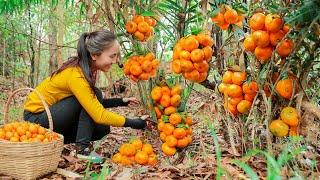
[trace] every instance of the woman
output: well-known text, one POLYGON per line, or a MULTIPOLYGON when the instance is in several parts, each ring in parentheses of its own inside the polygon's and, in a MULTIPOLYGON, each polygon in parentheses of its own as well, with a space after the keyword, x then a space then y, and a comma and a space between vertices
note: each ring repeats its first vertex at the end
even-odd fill
MULTIPOLYGON (((104 108, 109 107, 128 105, 129 102, 122 99, 103 99, 101 91, 95 87, 96 75, 98 70, 106 72, 110 69, 111 65, 118 62, 120 58, 120 46, 115 36, 111 31, 104 30, 87 33, 82 34, 78 42, 77 49, 77 56, 71 58, 49 77, 39 84, 36 88, 43 96, 50 108, 52 115, 54 127, 54 131, 64 135, 65 139, 65 143, 71 143, 75 142, 81 154, 89 154, 88 147, 91 141, 100 139, 111 131, 109 126, 125 127, 129 127, 137 129, 143 129, 146 125, 145 121, 139 118, 135 119, 131 119, 109 111, 104 108)), ((24 120, 37 123, 44 127, 48 128, 48 119, 44 107, 35 92, 31 92, 27 98, 24 107, 24 120)))

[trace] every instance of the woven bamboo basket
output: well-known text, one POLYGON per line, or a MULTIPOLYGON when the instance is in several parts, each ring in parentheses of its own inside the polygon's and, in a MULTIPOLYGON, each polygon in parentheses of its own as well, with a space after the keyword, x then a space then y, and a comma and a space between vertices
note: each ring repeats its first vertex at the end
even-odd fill
MULTIPOLYGON (((13 142, 2 140, 0 140, 0 174, 3 174, 11 176, 17 179, 34 179, 54 171, 56 171, 60 158, 63 147, 63 135, 58 134, 59 138, 60 139, 45 143, 37 142, 13 142)), ((10 95, 6 104, 4 108, 4 124, 8 123, 8 114, 9 106, 15 94, 21 91, 29 90, 34 92, 38 95, 42 102, 45 108, 48 117, 49 123, 49 131, 53 133, 53 123, 51 114, 48 106, 44 100, 43 96, 39 92, 34 89, 30 88, 23 88, 16 90, 10 95)))

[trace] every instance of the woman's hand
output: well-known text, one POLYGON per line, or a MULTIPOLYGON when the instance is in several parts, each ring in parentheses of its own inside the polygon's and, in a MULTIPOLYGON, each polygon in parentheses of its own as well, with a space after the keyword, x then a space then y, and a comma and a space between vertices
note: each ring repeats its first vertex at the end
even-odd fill
POLYGON ((123 102, 125 103, 129 103, 129 105, 135 105, 139 104, 139 102, 137 98, 133 97, 129 97, 127 98, 122 98, 123 102))

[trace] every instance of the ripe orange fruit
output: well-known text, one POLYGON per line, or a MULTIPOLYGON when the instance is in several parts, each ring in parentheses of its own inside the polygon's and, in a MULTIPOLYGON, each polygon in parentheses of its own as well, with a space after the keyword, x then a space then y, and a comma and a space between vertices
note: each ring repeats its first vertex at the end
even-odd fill
POLYGON ((165 95, 165 94, 170 96, 171 92, 170 88, 168 86, 164 86, 162 87, 161 88, 162 94, 165 95))
POLYGON ((120 146, 119 151, 121 154, 121 155, 126 156, 131 156, 135 155, 136 151, 135 145, 134 147, 132 144, 126 143, 124 144, 123 144, 120 146))
POLYGON ((25 135, 26 131, 22 126, 18 126, 20 127, 17 127, 16 132, 17 132, 19 136, 25 135))
POLYGON ((30 124, 29 127, 29 132, 33 134, 39 133, 38 132, 38 126, 34 124, 30 124))
POLYGON ((198 48, 199 44, 199 43, 196 39, 194 35, 192 35, 183 40, 183 45, 182 43, 183 49, 184 49, 190 52, 194 51, 193 50, 198 48))
POLYGON ((165 123, 164 127, 163 128, 163 132, 166 134, 164 135, 168 135, 167 136, 172 134, 174 130, 174 126, 170 123, 165 123))
POLYGON ((131 166, 133 163, 132 159, 126 156, 122 156, 121 159, 121 164, 131 166))
POLYGON ((193 71, 189 73, 189 78, 186 79, 188 79, 195 82, 199 82, 200 76, 199 70, 198 72, 196 69, 194 70, 193 71))
POLYGON ((255 81, 251 81, 250 83, 245 82, 242 86, 243 92, 246 94, 255 94, 257 93, 259 89, 258 85, 255 81))
POLYGON ((230 24, 226 22, 223 24, 219 25, 219 27, 223 30, 227 30, 228 29, 230 24))
POLYGON ((138 151, 134 157, 135 162, 141 165, 144 165, 148 163, 148 160, 149 158, 147 153, 143 151, 139 151, 139 153, 138 151))
POLYGON ((181 59, 180 62, 181 71, 186 72, 192 72, 190 71, 194 70, 194 68, 193 63, 189 60, 185 60, 181 59))
POLYGON ((232 83, 238 85, 242 85, 243 82, 246 81, 247 76, 246 72, 234 72, 232 76, 232 83))
MULTIPOLYGON (((187 116, 185 122, 187 125, 191 126, 193 124, 193 120, 192 117, 187 116)), ((189 127, 189 129, 190 129, 190 128, 189 127)))
POLYGON ((179 85, 174 85, 176 86, 172 87, 171 92, 171 96, 176 95, 180 95, 181 93, 181 86, 179 85))
POLYGON ((261 13, 257 13, 255 14, 251 17, 249 21, 249 25, 251 29, 255 30, 255 31, 264 29, 265 24, 265 20, 266 16, 263 14, 261 13))
POLYGON ((196 49, 192 50, 192 51, 190 55, 192 61, 195 62, 199 62, 203 61, 205 56, 204 57, 204 52, 200 49, 196 49))
POLYGON ((208 73, 206 72, 200 72, 199 74, 199 78, 197 82, 200 82, 198 83, 205 81, 207 79, 208 75, 208 73))
POLYGON ((280 114, 280 116, 281 120, 287 124, 287 125, 292 126, 297 126, 299 122, 298 119, 299 119, 297 110, 295 108, 291 107, 286 107, 284 108, 283 108, 280 114))
POLYGON ((219 92, 223 94, 227 88, 228 85, 224 83, 220 83, 218 86, 218 88, 219 92))
MULTIPOLYGON (((182 120, 181 116, 177 113, 172 113, 174 114, 171 114, 169 118, 169 122, 173 125, 178 125, 182 120)), ((168 133, 167 135, 169 135, 168 133)))
POLYGON ((142 72, 142 68, 140 66, 136 65, 132 65, 130 68, 131 75, 132 74, 136 76, 139 76, 142 72))
POLYGON ((139 75, 139 79, 142 80, 148 80, 150 78, 150 74, 148 73, 142 73, 139 75))
POLYGON ((256 57, 260 62, 261 63, 263 64, 269 61, 269 60, 272 55, 273 50, 272 47, 268 46, 266 47, 256 47, 255 52, 254 52, 256 57))
POLYGON ((0 129, 0 139, 5 139, 6 134, 4 130, 0 129))
POLYGON ((268 32, 262 30, 258 30, 252 33, 252 37, 254 41, 258 48, 259 47, 267 47, 269 45, 270 41, 269 35, 268 32))
POLYGON ((153 154, 149 156, 148 161, 148 165, 149 165, 153 166, 157 164, 157 156, 154 154, 153 154))
POLYGON ((137 24, 136 23, 132 21, 128 21, 125 26, 125 27, 127 31, 127 32, 131 34, 136 32, 137 28, 137 24))
POLYGON ((163 131, 163 129, 165 124, 160 118, 160 122, 159 120, 157 127, 159 131, 163 131))
POLYGON ((267 31, 271 32, 275 32, 279 31, 282 27, 283 26, 283 22, 282 18, 278 15, 274 14, 268 14, 265 18, 265 26, 267 30, 267 31))
POLYGON ((148 154, 148 155, 153 153, 153 148, 151 144, 146 143, 146 144, 143 145, 142 150, 143 151, 148 154))
POLYGON ((137 15, 133 16, 133 20, 132 18, 133 22, 135 22, 136 24, 140 24, 139 23, 144 21, 144 16, 137 15))
POLYGON ((292 52, 294 44, 293 44, 292 40, 288 39, 284 39, 286 40, 281 41, 279 45, 277 46, 276 50, 278 54, 282 57, 286 57, 292 52))
POLYGON ((165 94, 161 97, 160 102, 161 106, 165 107, 163 108, 169 107, 171 103, 171 99, 169 95, 165 94))
POLYGON ((289 130, 289 128, 287 124, 286 124, 281 120, 275 120, 273 121, 272 121, 269 127, 270 130, 272 134, 278 137, 283 137, 287 135, 289 130))
POLYGON ((166 115, 170 115, 176 112, 177 112, 177 108, 173 106, 168 106, 170 107, 165 108, 164 113, 166 115))
POLYGON ((112 161, 116 163, 120 163, 122 158, 122 155, 120 153, 116 153, 114 156, 113 154, 112 161))
POLYGON ((236 97, 240 97, 242 94, 242 90, 241 86, 235 84, 231 84, 227 87, 226 91, 227 95, 233 98, 236 97))
POLYGON ((137 150, 141 150, 143 145, 142 141, 139 139, 134 139, 131 143, 136 149, 137 150))
POLYGON ((235 105, 230 104, 232 103, 225 102, 225 104, 224 105, 227 110, 235 116, 238 114, 237 106, 235 105))
POLYGON ((10 141, 13 142, 19 142, 19 137, 14 136, 10 138, 10 141))
POLYGON ((247 51, 254 52, 255 49, 257 45, 256 44, 252 36, 253 35, 250 35, 246 37, 243 44, 244 45, 244 49, 247 51))
POLYGON ((181 71, 180 60, 175 60, 172 62, 172 66, 170 67, 172 67, 172 71, 177 74, 181 73, 181 71))
POLYGON ((226 71, 223 75, 222 79, 223 83, 230 84, 232 84, 232 80, 233 72, 231 71, 226 71))
POLYGON ((186 135, 186 130, 183 128, 176 128, 173 132, 173 136, 177 138, 177 139, 181 139, 185 137, 187 134, 186 135))
POLYGON ((157 86, 153 88, 151 92, 151 98, 155 101, 159 101, 161 98, 163 93, 162 92, 162 88, 158 86, 157 86))
POLYGON ((278 81, 278 82, 275 89, 276 89, 277 93, 281 96, 286 99, 290 99, 292 97, 293 93, 293 81, 290 79, 285 79, 278 81))
POLYGON ((213 22, 219 25, 224 24, 225 21, 224 16, 220 11, 218 14, 211 18, 212 22, 213 22))
POLYGON ((134 34, 134 36, 137 40, 142 41, 146 40, 145 39, 145 35, 139 31, 136 31, 134 34))
POLYGON ((233 105, 238 105, 240 101, 241 102, 244 98, 241 94, 241 96, 232 98, 229 99, 228 102, 233 105))
POLYGON ((168 156, 171 156, 175 154, 176 152, 176 148, 172 147, 169 147, 167 143, 163 143, 161 148, 164 154, 168 156))
POLYGON ((244 99, 249 101, 252 102, 253 102, 254 99, 256 95, 256 93, 252 94, 246 94, 244 95, 244 99))
POLYGON ((12 131, 13 129, 13 125, 11 124, 5 124, 3 128, 4 128, 4 131, 9 132, 7 131, 12 131))
POLYGON ((170 135, 166 137, 165 142, 169 147, 175 147, 177 145, 177 141, 178 141, 175 136, 171 135, 170 135))
POLYGON ((161 118, 162 114, 161 110, 157 107, 154 107, 154 108, 156 115, 156 116, 158 119, 161 118))
POLYGON ((213 49, 209 46, 205 46, 202 50, 204 54, 204 60, 207 60, 205 61, 210 62, 213 54, 213 49))
POLYGON ((187 146, 188 146, 189 142, 189 139, 186 137, 183 138, 178 140, 177 145, 175 145, 179 148, 183 148, 187 146))
POLYGON ((209 63, 208 65, 207 61, 200 61, 202 62, 195 63, 193 64, 195 69, 199 72, 201 73, 202 72, 207 72, 209 69, 209 63))
POLYGON ((200 44, 201 45, 204 47, 209 47, 211 48, 213 46, 214 42, 212 38, 211 38, 209 34, 199 33, 196 37, 196 38, 200 44))
POLYGON ((167 135, 163 132, 160 133, 160 138, 162 142, 166 142, 165 141, 167 135))
POLYGON ((186 60, 190 60, 191 56, 190 52, 186 50, 182 50, 180 53, 179 58, 182 59, 186 60))
POLYGON ((147 60, 143 61, 143 63, 141 65, 141 67, 143 71, 148 73, 151 72, 152 68, 152 62, 148 60, 147 60))
POLYGON ((277 42, 280 42, 285 35, 284 31, 280 30, 279 31, 272 33, 270 33, 270 43, 274 46, 275 46, 279 43, 277 42))
POLYGON ((177 94, 176 94, 172 96, 170 101, 172 106, 177 107, 180 105, 181 100, 181 96, 177 94))
POLYGON ((160 64, 160 61, 157 59, 153 59, 151 63, 153 69, 157 68, 160 64))
POLYGON ((285 34, 289 32, 290 28, 290 26, 288 25, 284 25, 282 31, 283 29, 283 31, 285 34))
POLYGON ((236 10, 232 9, 228 9, 224 14, 225 23, 226 22, 230 24, 235 24, 238 20, 238 14, 236 10))
POLYGON ((243 113, 241 114, 246 113, 250 110, 251 106, 251 102, 247 100, 241 100, 237 106, 237 108, 238 112, 243 113))

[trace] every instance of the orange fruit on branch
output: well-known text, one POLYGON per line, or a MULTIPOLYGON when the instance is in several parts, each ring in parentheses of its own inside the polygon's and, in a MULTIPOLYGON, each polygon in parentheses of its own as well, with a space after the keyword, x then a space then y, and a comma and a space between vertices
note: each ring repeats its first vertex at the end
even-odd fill
POLYGON ((280 116, 281 120, 287 124, 287 125, 292 126, 297 126, 299 122, 298 119, 299 119, 297 110, 295 108, 291 107, 286 107, 284 108, 283 108, 280 114, 280 116))

